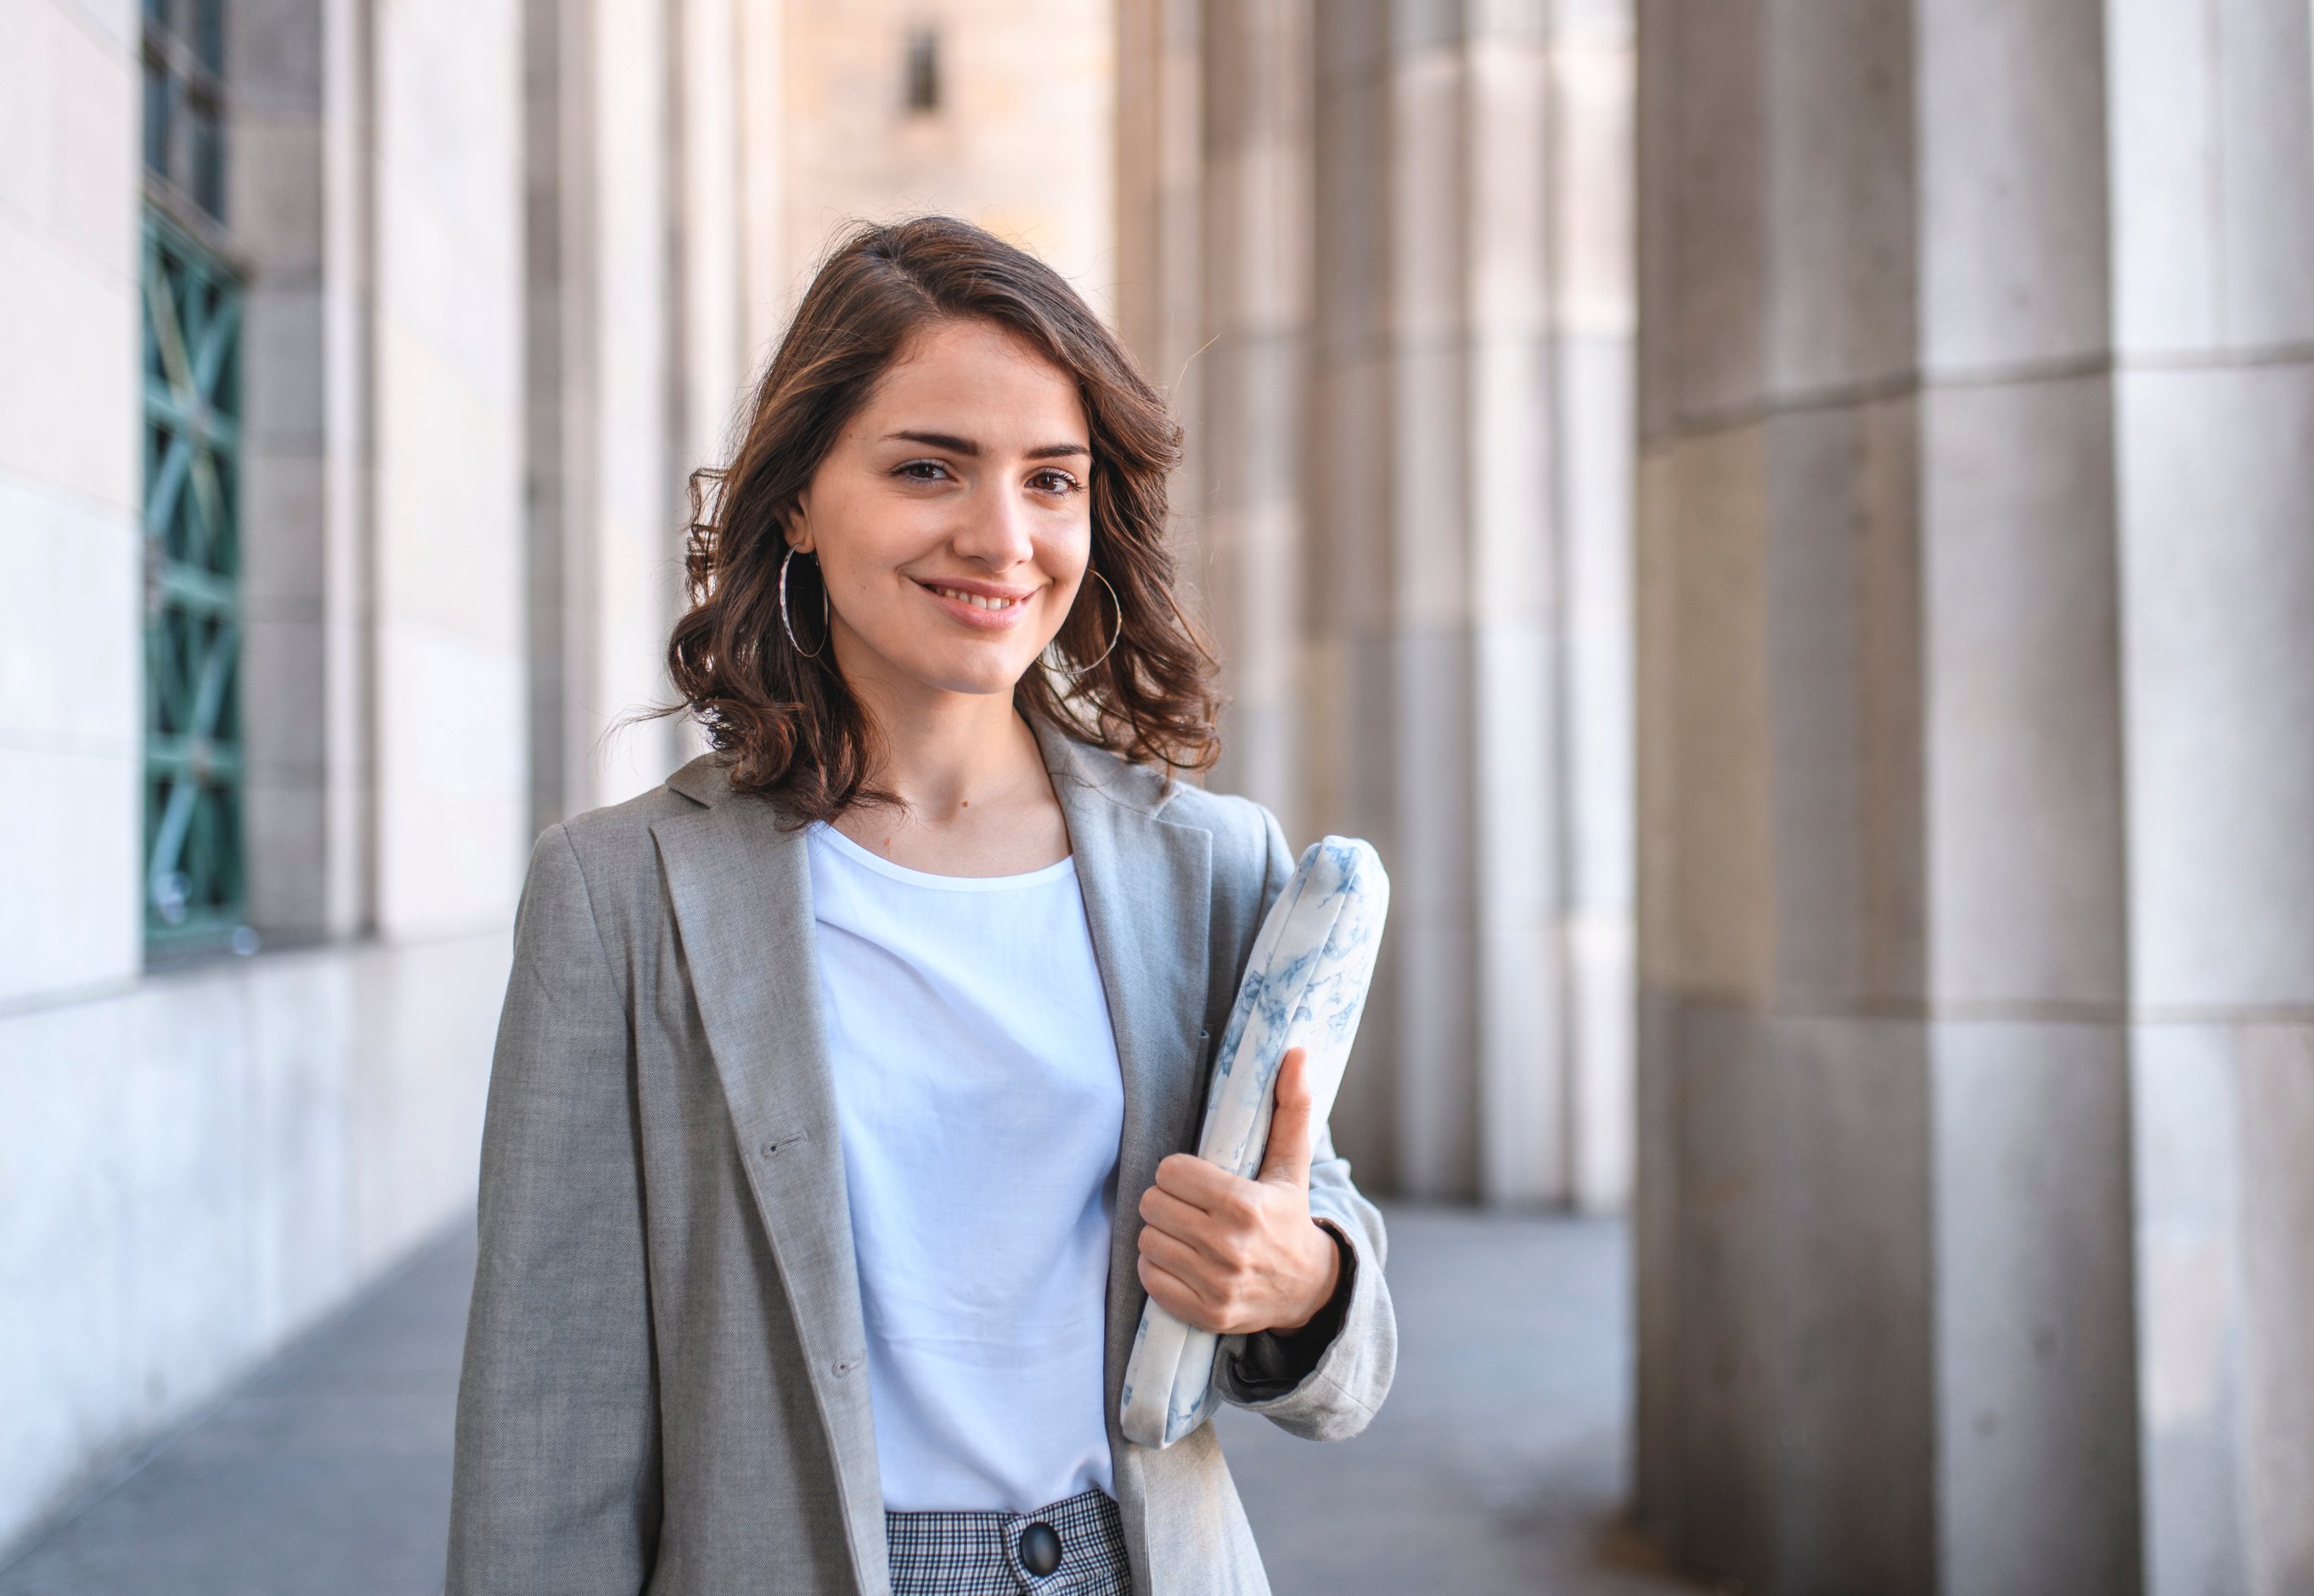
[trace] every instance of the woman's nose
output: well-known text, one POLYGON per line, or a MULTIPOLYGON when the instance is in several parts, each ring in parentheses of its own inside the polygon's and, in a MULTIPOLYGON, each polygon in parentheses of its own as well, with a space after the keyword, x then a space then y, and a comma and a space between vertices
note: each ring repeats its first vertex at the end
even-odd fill
POLYGON ((993 569, 1002 569, 1029 559, 1033 548, 1028 507, 1018 492, 998 481, 984 491, 968 495, 962 521, 951 538, 958 553, 993 569))

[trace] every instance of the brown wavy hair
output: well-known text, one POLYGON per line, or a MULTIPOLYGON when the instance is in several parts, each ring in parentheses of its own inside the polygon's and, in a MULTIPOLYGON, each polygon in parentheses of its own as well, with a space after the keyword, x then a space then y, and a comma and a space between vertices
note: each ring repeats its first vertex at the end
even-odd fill
MULTIPOLYGON (((870 784, 878 734, 823 642, 815 657, 799 655, 782 628, 778 591, 787 525, 820 463, 884 375, 925 327, 945 320, 983 320, 1011 332, 1074 379, 1091 428, 1091 565, 1054 644, 1071 674, 1060 677, 1034 664, 1013 690, 1019 710, 1134 763, 1176 772, 1208 770, 1218 754, 1213 652, 1178 600, 1176 564, 1168 543, 1167 479, 1180 457, 1180 429, 1125 349, 1064 280, 1045 263, 967 222, 935 216, 849 230, 825 257, 755 392, 742 443, 729 463, 692 473, 686 554, 688 609, 672 630, 667 666, 681 701, 660 712, 696 714, 736 789, 778 799, 798 822, 830 818, 855 805, 897 801, 870 784), (1094 570, 1106 578, 1119 613, 1111 615, 1094 570)), ((816 559, 790 569, 788 600, 798 634, 808 643, 826 597, 816 559)))

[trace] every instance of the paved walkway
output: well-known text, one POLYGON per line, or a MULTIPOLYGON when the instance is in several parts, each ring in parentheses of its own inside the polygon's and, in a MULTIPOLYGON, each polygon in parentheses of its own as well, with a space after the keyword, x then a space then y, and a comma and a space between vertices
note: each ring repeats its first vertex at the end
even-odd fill
MULTIPOLYGON (((1280 1596, 1400 1596, 1411 1592, 1550 1592, 1553 1596, 1667 1596, 1693 1589, 1657 1575, 1614 1523, 1626 1464, 1628 1271, 1622 1230, 1608 1223, 1394 1209, 1390 1275, 1399 1305, 1404 1351, 1394 1394, 1366 1437, 1344 1448, 1300 1443, 1234 1410, 1221 1420, 1237 1479, 1280 1596)), ((463 1223, 72 1510, 0 1570, 0 1596, 426 1596, 441 1589, 454 1396, 473 1246, 463 1223)))

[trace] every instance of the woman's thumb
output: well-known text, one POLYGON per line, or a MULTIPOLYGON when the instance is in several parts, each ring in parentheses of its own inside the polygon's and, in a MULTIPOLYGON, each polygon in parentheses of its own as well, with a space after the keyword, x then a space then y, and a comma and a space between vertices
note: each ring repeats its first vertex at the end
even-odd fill
POLYGON ((1289 1050, 1283 1060, 1275 1089, 1275 1107, 1259 1179, 1266 1181, 1283 1181, 1307 1187, 1311 1154, 1311 1118, 1312 1098, 1306 1077, 1306 1050, 1298 1047, 1289 1050))

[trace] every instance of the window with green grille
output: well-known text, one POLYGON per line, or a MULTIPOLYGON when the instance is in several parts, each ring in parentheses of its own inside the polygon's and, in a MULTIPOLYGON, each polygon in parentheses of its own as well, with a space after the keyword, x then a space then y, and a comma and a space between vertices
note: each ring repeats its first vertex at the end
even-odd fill
POLYGON ((246 943, 239 693, 238 491, 241 287, 227 268, 159 213, 148 209, 143 235, 146 586, 146 924, 148 944, 159 951, 246 943))
POLYGON ((242 734, 239 698, 239 547, 242 279, 216 248, 225 236, 225 0, 142 0, 146 203, 142 242, 142 369, 146 632, 144 921, 148 948, 159 953, 255 945, 246 925, 242 734))

